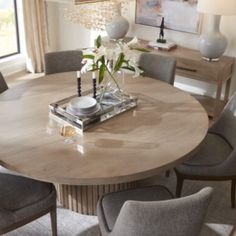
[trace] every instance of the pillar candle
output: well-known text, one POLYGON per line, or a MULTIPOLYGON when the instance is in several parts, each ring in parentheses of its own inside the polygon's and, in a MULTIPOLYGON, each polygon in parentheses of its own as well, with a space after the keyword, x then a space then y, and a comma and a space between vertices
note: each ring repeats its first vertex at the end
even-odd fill
POLYGON ((96 72, 92 72, 92 77, 93 79, 96 78, 96 72))

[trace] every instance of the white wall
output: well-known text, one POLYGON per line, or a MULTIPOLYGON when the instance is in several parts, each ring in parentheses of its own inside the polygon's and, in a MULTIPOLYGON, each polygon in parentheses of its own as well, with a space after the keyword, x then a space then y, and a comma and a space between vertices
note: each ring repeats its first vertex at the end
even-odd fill
POLYGON ((69 6, 68 5, 54 2, 48 2, 47 5, 48 16, 49 30, 49 34, 51 45, 51 50, 66 50, 82 48, 90 46, 90 38, 91 32, 78 24, 72 23, 64 17, 64 9, 69 6))
MULTIPOLYGON (((51 29, 56 28, 50 32, 51 38, 57 38, 54 41, 54 49, 61 50, 80 48, 91 46, 92 39, 99 33, 95 32, 91 32, 83 27, 73 23, 69 22, 64 16, 64 9, 66 6, 66 4, 48 3, 48 7, 51 13, 55 14, 57 17, 49 17, 49 23, 51 29)), ((131 36, 136 36, 139 38, 149 40, 154 40, 158 37, 159 33, 159 29, 158 28, 140 25, 135 24, 135 1, 131 0, 128 13, 124 16, 130 21, 130 29, 128 35, 131 36)), ((221 23, 221 29, 222 33, 224 33, 228 40, 229 44, 225 54, 231 56, 236 57, 236 32, 235 27, 236 17, 223 17, 221 23)), ((175 42, 179 45, 190 48, 197 49, 198 45, 199 35, 192 34, 173 31, 169 30, 165 30, 165 35, 167 39, 175 42)), ((213 96, 215 91, 215 87, 211 85, 198 81, 178 77, 176 80, 177 82, 177 86, 181 88, 181 84, 184 84, 186 88, 194 92, 194 91, 213 96)), ((236 63, 235 66, 235 71, 233 76, 231 88, 231 92, 236 90, 236 63)), ((205 30, 206 26, 207 19, 205 17, 203 24, 203 31, 205 30)))
POLYGON ((58 50, 58 46, 59 42, 58 38, 59 32, 60 26, 59 28, 59 23, 58 23, 60 18, 58 12, 58 5, 60 4, 53 2, 49 2, 51 3, 47 3, 46 7, 47 11, 48 32, 49 32, 49 43, 50 49, 51 51, 55 51, 58 50))

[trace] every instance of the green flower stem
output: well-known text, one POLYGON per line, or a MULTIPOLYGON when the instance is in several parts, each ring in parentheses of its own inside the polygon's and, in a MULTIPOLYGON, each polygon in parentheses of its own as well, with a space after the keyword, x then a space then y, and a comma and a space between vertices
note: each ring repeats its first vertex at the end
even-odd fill
POLYGON ((119 90, 120 92, 121 90, 116 80, 112 74, 109 70, 107 66, 108 65, 105 65, 107 70, 107 71, 115 83, 117 87, 119 90))

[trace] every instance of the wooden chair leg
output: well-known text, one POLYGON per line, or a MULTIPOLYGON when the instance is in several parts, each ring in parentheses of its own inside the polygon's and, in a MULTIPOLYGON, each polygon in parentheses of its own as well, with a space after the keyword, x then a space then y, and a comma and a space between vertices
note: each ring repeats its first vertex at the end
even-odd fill
POLYGON ((99 231, 98 234, 99 232, 99 236, 102 236, 101 229, 100 231, 100 226, 98 227, 99 231))
POLYGON ((57 210, 56 206, 54 206, 50 213, 51 222, 52 234, 53 236, 57 236, 57 214, 56 210, 57 210))
POLYGON ((235 208, 235 196, 236 184, 236 180, 232 180, 231 187, 231 207, 234 208, 235 208))
POLYGON ((184 178, 183 178, 179 175, 176 173, 177 181, 176 192, 176 196, 177 198, 181 197, 182 188, 183 186, 184 178))
POLYGON ((165 176, 168 177, 170 176, 170 170, 168 170, 165 172, 165 176))

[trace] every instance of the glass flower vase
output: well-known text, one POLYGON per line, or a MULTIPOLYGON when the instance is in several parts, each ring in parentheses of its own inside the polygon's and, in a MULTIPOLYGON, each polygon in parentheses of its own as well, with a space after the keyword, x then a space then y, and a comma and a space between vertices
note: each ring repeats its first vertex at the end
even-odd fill
POLYGON ((110 73, 106 72, 103 82, 100 85, 100 90, 99 88, 100 94, 100 99, 99 99, 101 104, 116 104, 123 101, 125 99, 124 86, 124 73, 121 71, 119 71, 112 76, 110 73))

